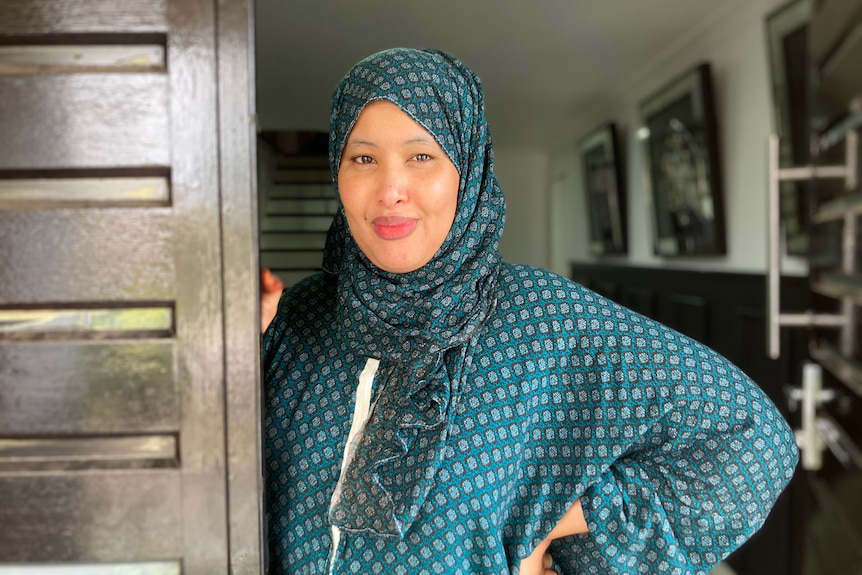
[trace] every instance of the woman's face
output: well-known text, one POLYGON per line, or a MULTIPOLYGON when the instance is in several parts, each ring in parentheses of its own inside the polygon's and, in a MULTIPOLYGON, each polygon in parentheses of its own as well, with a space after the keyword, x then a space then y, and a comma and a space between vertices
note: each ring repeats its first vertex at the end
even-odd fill
POLYGON ((360 248, 373 264, 386 271, 397 273, 411 272, 425 265, 441 247, 453 223, 456 211, 460 178, 456 168, 442 149, 425 129, 392 103, 378 100, 367 105, 358 118, 345 144, 338 174, 338 188, 351 233, 360 248))

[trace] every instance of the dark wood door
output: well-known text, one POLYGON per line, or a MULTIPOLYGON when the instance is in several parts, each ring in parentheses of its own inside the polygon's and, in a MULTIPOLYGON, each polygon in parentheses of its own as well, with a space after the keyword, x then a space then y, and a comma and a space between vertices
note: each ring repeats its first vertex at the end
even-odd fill
POLYGON ((251 89, 249 78, 249 3, 237 2, 219 8, 214 0, 3 0, 0 4, 0 575, 23 565, 40 573, 202 574, 260 573, 260 538, 257 385, 256 257, 251 89))
POLYGON ((814 0, 809 28, 809 58, 812 81, 810 106, 811 148, 819 175, 811 181, 813 191, 810 272, 811 296, 820 315, 841 318, 837 327, 814 329, 810 349, 816 364, 805 367, 809 393, 798 393, 801 403, 800 437, 803 450, 803 468, 800 472, 801 496, 799 519, 803 528, 798 560, 799 570, 803 575, 862 574, 862 333, 859 328, 859 307, 862 303, 862 246, 859 236, 862 193, 859 183, 860 156, 859 133, 862 128, 862 0, 814 0), (822 390, 815 398, 810 392, 820 386, 822 390))

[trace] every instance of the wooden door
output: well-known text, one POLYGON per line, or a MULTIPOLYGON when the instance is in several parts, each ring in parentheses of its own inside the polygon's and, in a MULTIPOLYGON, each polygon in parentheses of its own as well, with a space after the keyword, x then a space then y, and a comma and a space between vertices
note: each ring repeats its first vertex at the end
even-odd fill
POLYGON ((249 3, 197 0, 1 0, 0 5, 0 574, 212 574, 260 572, 259 450, 255 207, 253 179, 253 101, 249 78, 249 3))
POLYGON ((862 190, 859 183, 860 158, 859 134, 862 129, 862 0, 814 0, 809 28, 809 57, 812 85, 809 115, 813 160, 816 167, 811 184, 814 191, 811 236, 810 281, 814 305, 820 317, 837 319, 834 326, 814 328, 809 351, 816 362, 804 367, 803 390, 794 395, 800 402, 800 433, 803 468, 800 472, 801 496, 798 518, 802 534, 795 564, 803 575, 862 574, 862 343, 859 308, 862 303, 862 253, 859 218, 862 213, 862 190))

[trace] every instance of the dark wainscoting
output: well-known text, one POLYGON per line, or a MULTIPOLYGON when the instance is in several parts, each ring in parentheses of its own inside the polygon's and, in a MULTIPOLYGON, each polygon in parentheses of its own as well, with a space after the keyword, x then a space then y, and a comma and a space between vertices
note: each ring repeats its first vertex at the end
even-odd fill
MULTIPOLYGON (((709 346, 736 364, 758 383, 794 426, 798 427, 798 414, 788 413, 784 389, 787 384, 800 385, 802 361, 807 358, 807 335, 803 329, 782 330, 781 357, 777 360, 769 359, 766 349, 766 275, 733 273, 573 263, 570 278, 621 304, 671 327, 709 346)), ((739 575, 789 575, 798 571, 792 544, 794 535, 791 508, 797 504, 799 494, 794 481, 773 510, 763 528, 727 560, 739 575)), ((808 280, 804 277, 787 277, 782 279, 782 310, 800 311, 808 308, 808 280)))

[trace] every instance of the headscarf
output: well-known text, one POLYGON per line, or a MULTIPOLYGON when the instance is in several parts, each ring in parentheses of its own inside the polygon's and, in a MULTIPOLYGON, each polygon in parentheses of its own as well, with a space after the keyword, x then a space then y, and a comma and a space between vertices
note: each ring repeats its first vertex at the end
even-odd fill
POLYGON ((344 145, 363 108, 373 101, 388 100, 430 132, 460 173, 456 218, 442 246, 427 264, 415 271, 399 274, 381 270, 364 255, 350 234, 343 208, 339 210, 328 233, 322 269, 337 280, 339 335, 349 348, 382 361, 375 382, 375 403, 362 434, 349 449, 346 469, 338 483, 329 513, 333 524, 347 530, 365 530, 402 537, 415 518, 440 466, 451 413, 472 363, 471 345, 495 307, 500 261, 498 246, 505 218, 505 202, 494 172, 492 144, 484 109, 484 98, 479 77, 457 59, 440 51, 397 48, 377 53, 359 62, 344 78, 333 93, 329 142, 329 163, 336 183, 344 145))

